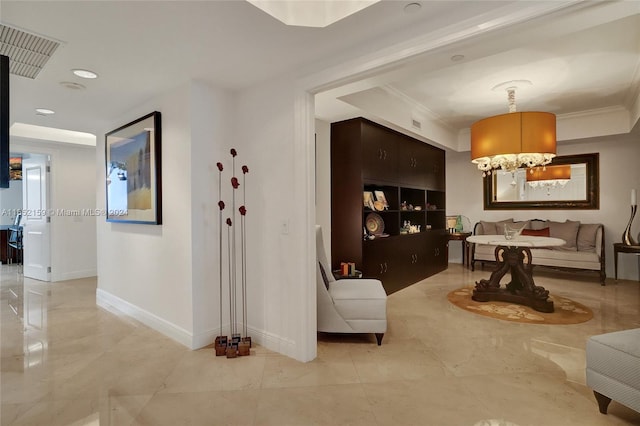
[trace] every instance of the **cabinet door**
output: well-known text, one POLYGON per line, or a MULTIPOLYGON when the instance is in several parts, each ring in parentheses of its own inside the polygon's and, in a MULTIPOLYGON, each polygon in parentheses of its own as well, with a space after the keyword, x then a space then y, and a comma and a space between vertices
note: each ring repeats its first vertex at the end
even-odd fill
POLYGON ((390 247, 389 240, 381 239, 380 240, 368 241, 363 241, 363 263, 362 267, 363 273, 363 277, 378 279, 382 281, 388 276, 390 259, 389 261, 389 251, 390 247))
POLYGON ((445 155, 444 151, 431 147, 426 147, 429 148, 425 151, 426 175, 426 187, 429 189, 445 191, 445 155))
POLYGON ((429 276, 433 275, 446 269, 448 265, 448 236, 444 230, 439 230, 429 232, 429 240, 427 246, 427 271, 429 276))
POLYGON ((399 253, 401 247, 399 235, 394 237, 381 238, 371 241, 365 241, 363 245, 363 276, 366 278, 372 278, 379 279, 382 283, 388 295, 407 286, 404 278, 402 257, 399 253))
POLYGON ((400 182, 407 185, 419 187, 424 187, 427 181, 428 171, 432 166, 428 147, 423 143, 411 140, 403 140, 399 142, 398 155, 398 172, 400 182))
POLYGON ((374 125, 367 123, 362 123, 362 177, 366 180, 395 182, 397 179, 397 149, 398 135, 392 132, 386 131, 374 125))
POLYGON ((403 278, 406 283, 412 284, 427 277, 427 263, 429 254, 427 244, 427 232, 421 232, 421 233, 402 236, 402 248, 399 252, 403 259, 403 278))

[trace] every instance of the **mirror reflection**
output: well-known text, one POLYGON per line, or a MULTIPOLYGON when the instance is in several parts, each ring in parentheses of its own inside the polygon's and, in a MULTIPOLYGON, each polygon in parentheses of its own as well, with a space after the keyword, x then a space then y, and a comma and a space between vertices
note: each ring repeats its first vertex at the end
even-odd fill
POLYGON ((500 171, 494 173, 495 195, 497 201, 558 201, 562 200, 571 201, 586 200, 587 192, 586 163, 580 163, 563 166, 547 166, 548 171, 563 167, 569 171, 569 176, 556 176, 552 173, 548 176, 536 176, 541 169, 519 169, 515 172, 500 171))
POLYGON ((599 154, 595 153, 561 156, 556 157, 551 164, 543 168, 538 168, 533 171, 525 169, 519 169, 514 172, 498 171, 484 177, 484 210, 549 209, 599 209, 599 154))

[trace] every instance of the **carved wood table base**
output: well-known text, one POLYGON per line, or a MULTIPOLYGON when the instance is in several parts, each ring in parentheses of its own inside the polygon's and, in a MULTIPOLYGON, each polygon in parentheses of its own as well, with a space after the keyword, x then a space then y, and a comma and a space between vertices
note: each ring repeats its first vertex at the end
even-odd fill
POLYGON ((498 301, 510 302, 531 307, 536 311, 548 313, 554 312, 553 302, 548 299, 549 292, 543 287, 535 285, 532 275, 531 252, 529 248, 525 247, 498 245, 495 250, 496 260, 498 264, 488 280, 484 279, 476 282, 476 286, 473 292, 472 299, 479 302, 498 301), (500 281, 509 271, 512 279, 505 287, 500 287, 500 281), (523 263, 526 256, 527 264, 523 263))

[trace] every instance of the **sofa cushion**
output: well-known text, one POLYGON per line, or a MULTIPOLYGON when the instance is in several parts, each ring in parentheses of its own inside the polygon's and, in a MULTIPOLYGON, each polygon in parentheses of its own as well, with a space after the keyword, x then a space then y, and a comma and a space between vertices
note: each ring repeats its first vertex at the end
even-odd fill
POLYGON ((579 228, 577 239, 577 251, 590 251, 595 252, 596 244, 596 237, 598 229, 601 226, 598 224, 581 224, 579 228))
POLYGON ((549 228, 546 220, 534 219, 530 220, 530 224, 529 229, 538 230, 545 228, 549 228))
POLYGON ((562 246, 553 247, 554 250, 564 250, 577 251, 577 238, 580 225, 580 221, 572 221, 566 220, 564 223, 560 222, 548 221, 550 233, 550 237, 563 239, 567 243, 562 246))
POLYGON ((523 229, 521 233, 521 235, 550 237, 550 232, 549 227, 548 227, 536 230, 530 229, 523 229))
POLYGON ((513 224, 513 219, 512 219, 501 220, 503 221, 492 222, 480 221, 482 228, 482 235, 504 235, 504 224, 513 224))

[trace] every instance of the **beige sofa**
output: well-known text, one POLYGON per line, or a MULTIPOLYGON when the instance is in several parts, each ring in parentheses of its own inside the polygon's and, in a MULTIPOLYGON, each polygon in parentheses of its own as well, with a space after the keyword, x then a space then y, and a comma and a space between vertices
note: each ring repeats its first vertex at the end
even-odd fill
MULTIPOLYGON (((559 238, 567 241, 564 246, 549 248, 531 248, 532 264, 561 269, 575 269, 593 271, 599 273, 600 283, 605 286, 605 263, 604 228, 602 224, 584 224, 574 221, 557 222, 536 219, 516 222, 511 219, 495 222, 479 221, 474 228, 474 235, 480 235, 503 234, 505 224, 514 227, 522 227, 532 234, 559 238)), ((495 250, 496 246, 488 245, 471 244, 471 268, 475 270, 475 262, 495 262, 495 250)))

